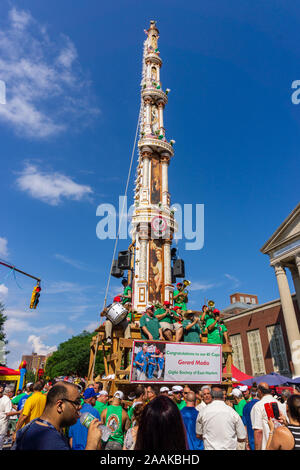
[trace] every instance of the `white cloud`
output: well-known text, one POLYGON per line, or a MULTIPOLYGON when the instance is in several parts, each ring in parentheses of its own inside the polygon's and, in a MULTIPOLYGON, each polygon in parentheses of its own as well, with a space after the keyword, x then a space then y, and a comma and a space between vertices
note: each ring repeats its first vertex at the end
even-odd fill
POLYGON ((3 297, 5 297, 8 293, 8 289, 4 284, 0 284, 0 298, 3 297))
POLYGON ((7 239, 0 237, 0 256, 6 257, 8 254, 7 244, 7 242, 8 244, 7 239))
POLYGON ((38 354, 42 355, 46 355, 57 350, 57 346, 48 346, 43 343, 40 336, 32 335, 30 335, 27 340, 27 341, 32 347, 32 351, 38 354))
POLYGON ((60 254, 55 254, 55 258, 56 258, 71 266, 81 270, 88 270, 87 266, 85 266, 82 262, 72 259, 60 254))
POLYGON ((196 282, 192 282, 191 285, 186 288, 191 291, 203 291, 214 288, 218 285, 214 283, 196 282))
POLYGON ((61 202, 63 198, 74 200, 81 200, 85 197, 93 192, 90 186, 78 184, 69 177, 58 172, 48 173, 39 171, 37 167, 33 165, 27 165, 21 174, 17 179, 16 182, 19 189, 28 193, 34 198, 38 199, 51 205, 57 205, 61 202))
POLYGON ((238 280, 236 277, 235 277, 231 275, 226 273, 225 276, 228 279, 232 281, 233 281, 233 288, 235 288, 239 286, 240 284, 239 278, 238 280))
POLYGON ((84 330, 91 332, 93 332, 100 324, 101 323, 94 321, 96 322, 91 322, 87 325, 84 328, 84 330))
POLYGON ((44 138, 60 133, 69 127, 73 128, 76 121, 82 128, 82 123, 88 124, 92 118, 99 114, 99 110, 91 105, 89 95, 91 87, 89 81, 84 77, 80 67, 75 46, 67 36, 59 34, 51 39, 45 26, 39 24, 30 13, 13 7, 9 13, 7 22, 0 32, 0 77, 6 84, 6 105, 0 107, 0 119, 12 126, 15 131, 23 137, 38 138, 44 138))

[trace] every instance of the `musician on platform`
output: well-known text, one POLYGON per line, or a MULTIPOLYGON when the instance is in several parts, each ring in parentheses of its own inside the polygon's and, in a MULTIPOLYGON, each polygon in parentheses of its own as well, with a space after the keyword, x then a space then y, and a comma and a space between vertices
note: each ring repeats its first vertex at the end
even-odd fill
POLYGON ((155 311, 155 315, 159 322, 162 329, 163 335, 165 339, 169 341, 173 341, 173 332, 175 332, 175 342, 179 342, 183 335, 183 328, 181 323, 182 317, 178 311, 172 309, 170 302, 165 301, 162 308, 160 308, 155 311))
POLYGON ((132 298, 132 289, 130 285, 129 286, 128 281, 126 278, 122 280, 122 284, 124 288, 124 290, 122 296, 122 303, 124 306, 127 302, 131 302, 132 298))
POLYGON ((201 338, 200 337, 202 332, 201 330, 200 323, 200 319, 193 311, 189 310, 188 310, 183 313, 184 317, 183 326, 184 338, 184 342, 196 343, 200 343, 201 342, 201 338))
POLYGON ((147 340, 164 340, 161 326, 156 316, 154 316, 154 305, 148 305, 145 314, 141 317, 140 321, 141 335, 142 339, 147 340))
MULTIPOLYGON (((111 341, 113 327, 115 326, 120 327, 123 329, 124 333, 124 338, 129 339, 131 336, 130 331, 130 327, 133 323, 133 321, 132 316, 133 318, 132 306, 131 302, 127 302, 124 306, 128 312, 127 317, 121 321, 121 322, 114 326, 112 322, 108 317, 104 323, 105 329, 106 344, 111 344, 112 340, 111 341)), ((107 308, 103 308, 105 309, 100 313, 101 317, 107 317, 107 308)), ((117 302, 121 303, 122 301, 121 297, 118 296, 113 299, 113 302, 117 302)))
POLYGON ((184 284, 179 282, 179 283, 176 284, 177 290, 176 288, 173 292, 173 296, 174 306, 179 306, 183 312, 187 310, 188 295, 187 292, 184 291, 184 284))

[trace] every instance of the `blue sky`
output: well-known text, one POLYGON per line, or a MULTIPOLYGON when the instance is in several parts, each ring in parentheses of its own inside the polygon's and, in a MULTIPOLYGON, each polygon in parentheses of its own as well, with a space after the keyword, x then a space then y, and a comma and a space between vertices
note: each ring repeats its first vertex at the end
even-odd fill
MULTIPOLYGON (((173 203, 205 204, 205 244, 201 251, 185 251, 185 240, 178 242, 179 254, 185 261, 186 277, 192 281, 191 306, 200 307, 205 299, 214 299, 219 309, 228 306, 230 294, 238 291, 258 295, 260 304, 278 297, 276 280, 266 256, 260 254, 260 248, 298 203, 300 106, 291 103, 292 82, 300 78, 300 52, 299 48, 300 10, 296 3, 287 0, 267 2, 251 1, 152 1, 150 5, 136 1, 99 2, 95 0, 52 2, 3 0, 0 7, 0 79, 6 82, 7 105, 0 105, 1 195, 0 257, 42 279, 42 296, 37 310, 28 310, 34 282, 17 274, 17 283, 6 268, 0 268, 0 296, 7 309, 8 366, 17 367, 23 353, 51 351, 61 342, 85 329, 91 331, 98 324, 113 250, 114 240, 100 240, 96 237, 97 205, 105 203, 118 204, 118 199, 124 192, 140 102, 139 89, 144 31, 151 19, 156 19, 160 34, 159 46, 163 63, 161 78, 163 87, 171 89, 164 117, 167 136, 176 140, 174 157, 169 169, 169 186, 173 203)), ((120 292, 118 280, 112 279, 112 294, 120 292)), ((133 197, 134 170, 129 189, 129 198, 133 197)), ((127 243, 121 240, 117 249, 126 249, 127 243)))

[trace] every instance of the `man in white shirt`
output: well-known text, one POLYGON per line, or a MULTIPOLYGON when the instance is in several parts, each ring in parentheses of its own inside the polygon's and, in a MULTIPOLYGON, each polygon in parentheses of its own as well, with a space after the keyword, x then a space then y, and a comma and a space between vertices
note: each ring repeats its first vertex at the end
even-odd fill
POLYGON ((209 385, 206 385, 202 386, 200 391, 201 395, 201 402, 196 406, 196 410, 199 411, 203 408, 205 408, 208 404, 212 402, 211 388, 209 385))
POLYGON ((265 450, 269 435, 270 430, 268 424, 268 420, 264 405, 267 403, 276 402, 280 411, 286 416, 284 409, 281 403, 272 396, 268 384, 263 382, 258 385, 257 396, 260 400, 252 408, 250 416, 254 433, 254 440, 255 450, 265 450))
MULTIPOLYGON (((9 419, 8 412, 9 414, 12 410, 12 404, 10 398, 4 392, 4 387, 0 385, 0 450, 2 450, 4 442, 4 440, 6 436, 8 428, 9 419)), ((6 392, 7 394, 9 390, 7 388, 6 392)))
POLYGON ((238 442, 244 442, 246 439, 246 431, 241 419, 237 413, 223 401, 223 392, 222 387, 214 386, 211 391, 213 400, 211 403, 200 410, 196 423, 196 434, 198 438, 203 440, 205 450, 237 450, 238 442))

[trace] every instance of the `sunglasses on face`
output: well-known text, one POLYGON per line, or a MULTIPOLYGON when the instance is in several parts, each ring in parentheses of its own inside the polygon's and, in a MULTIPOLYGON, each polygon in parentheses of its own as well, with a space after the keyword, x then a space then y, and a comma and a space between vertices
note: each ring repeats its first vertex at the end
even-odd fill
POLYGON ((80 407, 81 405, 81 399, 79 398, 75 400, 71 400, 66 398, 62 398, 61 401, 66 401, 76 406, 76 407, 80 407))

